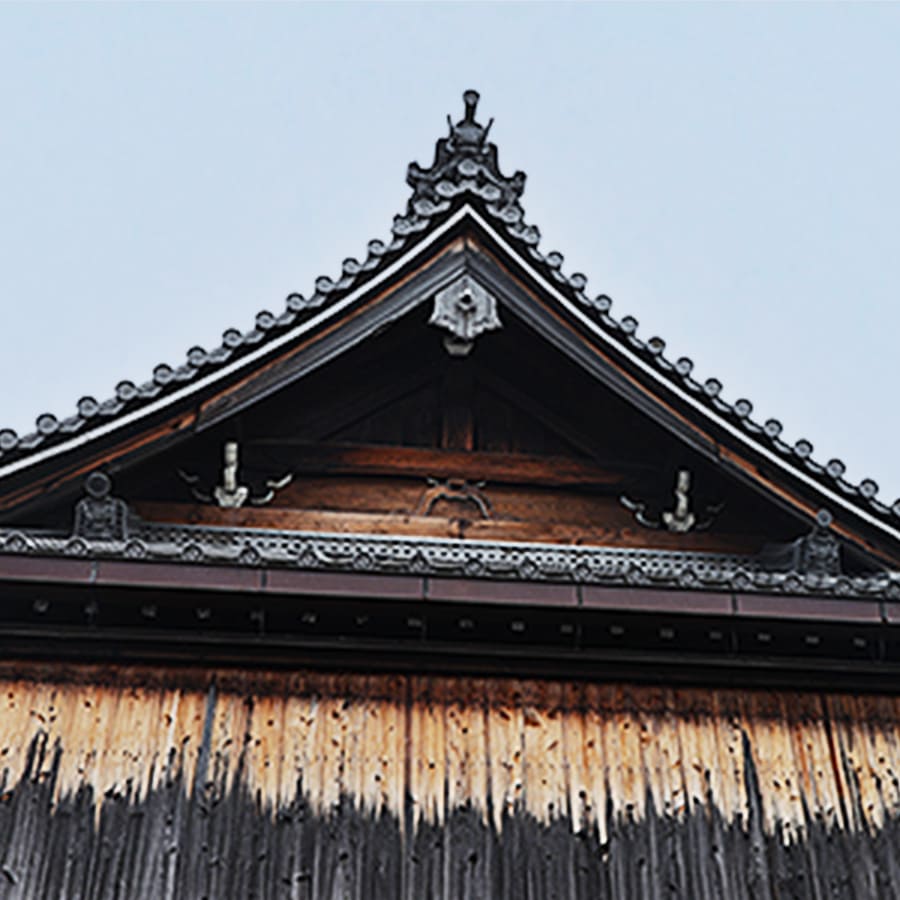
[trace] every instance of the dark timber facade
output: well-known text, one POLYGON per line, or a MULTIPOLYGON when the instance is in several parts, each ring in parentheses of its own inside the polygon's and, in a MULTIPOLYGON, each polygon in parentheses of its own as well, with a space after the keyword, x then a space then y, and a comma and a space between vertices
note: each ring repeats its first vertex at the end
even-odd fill
POLYGON ((320 277, 311 296, 291 295, 281 313, 260 312, 250 332, 228 331, 215 349, 192 348, 180 366, 159 365, 145 384, 121 383, 105 402, 84 397, 68 419, 42 414, 32 435, 0 431, 0 898, 303 898, 307 900, 580 900, 588 898, 861 898, 900 897, 900 504, 883 503, 873 482, 849 483, 841 461, 818 462, 808 441, 786 445, 778 422, 754 420, 750 402, 725 400, 718 380, 695 381, 690 360, 667 358, 663 340, 640 338, 635 320, 614 318, 609 297, 587 295, 584 275, 564 274, 561 254, 544 251, 521 206, 525 174, 505 175, 468 91, 464 116, 439 140, 431 167, 409 166, 410 197, 387 242, 371 241, 365 260, 346 259, 337 278, 320 277))

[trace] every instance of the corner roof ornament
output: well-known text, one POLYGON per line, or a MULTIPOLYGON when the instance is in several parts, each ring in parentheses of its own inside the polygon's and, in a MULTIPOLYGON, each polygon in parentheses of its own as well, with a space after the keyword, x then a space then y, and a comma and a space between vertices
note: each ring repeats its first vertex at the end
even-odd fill
POLYGON ((124 540, 128 537, 129 523, 129 513, 126 503, 112 494, 112 483, 110 478, 104 471, 96 470, 88 475, 84 482, 84 495, 76 504, 72 534, 74 538, 108 541, 124 540))
POLYGON ((817 511, 812 529, 807 534, 788 543, 776 543, 764 545, 757 557, 761 570, 773 572, 791 572, 815 576, 835 576, 843 574, 840 543, 831 529, 834 520, 831 512, 824 508, 817 511))
POLYGON ((519 221, 524 214, 518 202, 523 192, 526 175, 519 170, 509 177, 500 171, 496 145, 487 140, 493 121, 484 126, 475 119, 479 93, 468 89, 463 95, 465 110, 463 118, 454 124, 448 114, 449 136, 437 140, 434 161, 430 169, 424 169, 414 162, 408 166, 407 182, 414 190, 409 202, 408 213, 427 210, 466 191, 476 194, 511 221, 519 221))

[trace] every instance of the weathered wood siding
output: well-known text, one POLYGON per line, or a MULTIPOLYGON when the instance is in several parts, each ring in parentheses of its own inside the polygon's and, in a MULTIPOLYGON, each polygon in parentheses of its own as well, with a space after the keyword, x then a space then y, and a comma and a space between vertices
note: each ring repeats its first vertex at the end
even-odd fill
POLYGON ((275 897, 371 900, 594 898, 894 897, 900 895, 900 700, 892 697, 666 688, 547 681, 227 671, 8 664, 0 669, 2 789, 0 796, 0 897, 54 898, 275 897))

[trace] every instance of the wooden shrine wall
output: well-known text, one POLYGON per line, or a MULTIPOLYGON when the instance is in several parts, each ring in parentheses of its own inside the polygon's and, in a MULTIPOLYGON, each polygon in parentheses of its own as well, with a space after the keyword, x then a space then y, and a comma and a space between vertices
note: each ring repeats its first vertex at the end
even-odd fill
POLYGON ((4 664, 1 672, 0 897, 356 898, 366 900, 603 898, 888 897, 899 892, 900 700, 889 697, 663 688, 547 681, 190 670, 4 664))

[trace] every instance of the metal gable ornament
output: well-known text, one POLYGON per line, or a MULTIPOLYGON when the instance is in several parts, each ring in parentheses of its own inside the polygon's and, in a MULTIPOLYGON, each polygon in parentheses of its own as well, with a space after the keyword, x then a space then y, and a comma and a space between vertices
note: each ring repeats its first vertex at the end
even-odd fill
POLYGON ((500 329, 502 325, 497 312, 497 300, 467 273, 435 295, 434 306, 429 323, 450 332, 444 339, 445 350, 453 356, 465 356, 472 350, 475 338, 487 331, 500 329))

